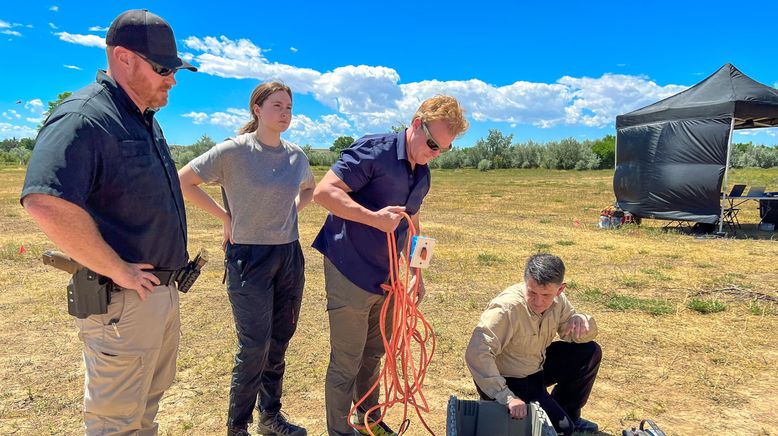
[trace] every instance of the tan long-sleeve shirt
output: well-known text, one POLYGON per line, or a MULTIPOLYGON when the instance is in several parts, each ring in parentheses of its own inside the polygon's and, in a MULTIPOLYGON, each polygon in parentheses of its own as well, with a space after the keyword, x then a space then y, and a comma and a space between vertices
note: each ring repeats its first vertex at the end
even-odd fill
POLYGON ((506 404, 512 399, 517 398, 506 385, 505 377, 523 378, 540 371, 546 356, 546 349, 558 334, 563 341, 581 343, 589 342, 597 335, 597 325, 591 316, 585 315, 589 323, 590 332, 583 337, 573 339, 570 335, 564 336, 566 325, 576 311, 563 293, 556 297, 552 306, 541 314, 536 314, 528 307, 525 297, 524 283, 520 283, 507 288, 489 303, 473 333, 466 352, 466 361, 476 383, 482 391, 502 404, 506 404))

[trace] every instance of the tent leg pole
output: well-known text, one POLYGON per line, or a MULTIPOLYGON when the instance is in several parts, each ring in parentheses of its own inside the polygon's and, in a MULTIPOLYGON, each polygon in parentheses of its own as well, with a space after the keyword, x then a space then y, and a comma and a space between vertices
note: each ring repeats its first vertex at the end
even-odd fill
POLYGON ((723 220, 724 214, 725 204, 727 200, 727 194, 726 189, 728 186, 728 172, 730 164, 733 134, 734 130, 735 120, 734 113, 731 121, 728 142, 727 155, 725 165, 725 170, 722 188, 723 196, 722 194, 721 204, 719 224, 719 233, 722 234, 723 232, 723 220))

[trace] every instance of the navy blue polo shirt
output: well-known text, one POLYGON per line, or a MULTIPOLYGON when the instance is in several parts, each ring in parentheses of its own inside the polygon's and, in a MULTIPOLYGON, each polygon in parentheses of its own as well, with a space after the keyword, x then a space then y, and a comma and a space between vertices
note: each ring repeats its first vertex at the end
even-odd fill
POLYGON ((122 88, 104 72, 99 71, 95 82, 73 94, 53 111, 40 130, 27 171, 21 198, 34 193, 51 195, 68 201, 82 208, 90 214, 107 244, 125 261, 133 263, 149 263, 160 269, 176 269, 185 266, 187 259, 186 245, 187 231, 184 204, 176 169, 162 131, 151 110, 142 113, 122 88))
MULTIPOLYGON (((408 214, 412 216, 420 210, 423 200, 430 188, 430 172, 427 165, 417 165, 413 171, 407 156, 405 130, 399 133, 363 136, 342 153, 338 161, 330 169, 352 190, 349 194, 352 199, 369 210, 376 211, 388 206, 405 206, 408 214)), ((386 233, 371 226, 343 219, 330 213, 312 246, 326 256, 339 272, 360 288, 373 293, 382 294, 381 286, 389 277, 389 259, 386 233)), ((395 232, 399 250, 404 249, 408 228, 407 221, 403 220, 395 232)))

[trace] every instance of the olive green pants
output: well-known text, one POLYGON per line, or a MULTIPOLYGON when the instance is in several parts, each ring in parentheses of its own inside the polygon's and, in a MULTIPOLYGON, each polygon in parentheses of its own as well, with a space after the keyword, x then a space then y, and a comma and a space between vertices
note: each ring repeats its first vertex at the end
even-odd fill
MULTIPOLYGON (((380 375, 380 362, 385 353, 382 336, 379 327, 380 313, 386 296, 371 293, 358 287, 341 274, 329 260, 324 258, 325 283, 330 329, 331 354, 325 382, 325 397, 328 433, 330 436, 353 435, 354 431, 348 425, 348 415, 353 403, 359 401, 371 388, 380 375)), ((380 389, 375 389, 363 404, 363 410, 367 410, 378 403, 380 389)), ((392 307, 389 307, 386 319, 388 328, 387 335, 391 334, 392 307)))

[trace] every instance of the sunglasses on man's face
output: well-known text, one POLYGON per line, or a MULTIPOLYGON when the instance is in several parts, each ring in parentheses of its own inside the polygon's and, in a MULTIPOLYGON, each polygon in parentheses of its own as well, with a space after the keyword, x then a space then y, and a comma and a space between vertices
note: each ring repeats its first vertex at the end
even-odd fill
POLYGON ((451 146, 444 148, 439 145, 434 139, 431 135, 426 124, 427 123, 422 123, 422 127, 424 132, 426 136, 426 145, 433 151, 448 152, 451 148, 451 146))
POLYGON ((161 76, 165 77, 169 76, 177 70, 174 68, 165 67, 149 59, 141 53, 133 52, 149 64, 152 68, 155 73, 161 76))

